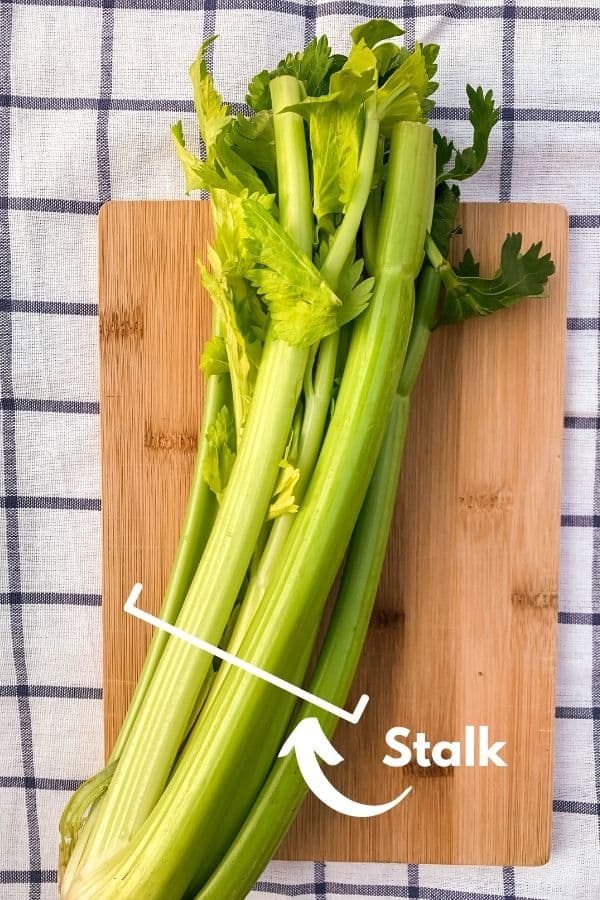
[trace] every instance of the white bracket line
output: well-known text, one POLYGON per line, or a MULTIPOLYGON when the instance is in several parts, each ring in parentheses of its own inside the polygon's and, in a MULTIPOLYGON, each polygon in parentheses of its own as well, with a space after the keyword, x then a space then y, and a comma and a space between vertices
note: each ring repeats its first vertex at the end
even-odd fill
POLYGON ((325 700, 222 649, 195 636, 149 613, 137 608, 136 604, 143 588, 142 583, 136 583, 133 588, 124 606, 125 612, 190 644, 277 687, 290 693, 305 701, 353 724, 357 724, 363 713, 369 701, 369 696, 365 694, 361 696, 352 713, 325 700))

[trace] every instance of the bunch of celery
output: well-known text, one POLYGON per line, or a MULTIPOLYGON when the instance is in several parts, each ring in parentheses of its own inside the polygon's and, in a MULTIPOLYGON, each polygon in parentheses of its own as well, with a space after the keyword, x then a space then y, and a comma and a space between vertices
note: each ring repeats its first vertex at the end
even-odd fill
MULTIPOLYGON (((474 143, 461 152, 428 126, 438 47, 418 44, 411 51, 394 42, 402 33, 391 21, 375 20, 353 29, 348 56, 333 54, 324 36, 251 80, 247 98, 252 114, 232 116, 217 93, 206 66, 207 41, 190 71, 204 152, 201 160, 186 148, 180 122, 172 131, 189 190, 208 191, 216 233, 201 279, 214 300, 213 334, 201 357, 207 383, 197 459, 186 518, 160 616, 295 684, 304 684, 328 594, 346 557, 336 602, 309 690, 339 705, 344 705, 364 640, 384 556, 398 478, 412 390, 433 327, 510 306, 523 296, 541 295, 554 266, 537 244, 521 255, 521 235, 507 235, 496 275, 483 279, 469 251, 456 269, 446 259, 458 207, 457 182, 474 174, 485 161, 489 134, 499 115, 490 93, 467 88, 474 143)), ((291 695, 231 665, 218 665, 205 653, 161 631, 156 633, 110 764, 75 793, 61 819, 60 873, 62 898, 244 898, 286 831, 306 792, 293 756, 276 758, 283 741, 298 719, 315 714, 331 736, 336 719, 306 705, 297 711, 291 695)))

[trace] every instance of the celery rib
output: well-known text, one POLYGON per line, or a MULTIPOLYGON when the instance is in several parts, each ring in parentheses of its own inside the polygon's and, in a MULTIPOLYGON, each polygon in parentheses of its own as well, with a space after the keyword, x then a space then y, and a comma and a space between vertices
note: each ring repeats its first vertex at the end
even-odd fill
MULTIPOLYGON (((376 155, 380 146, 379 129, 375 93, 366 99, 365 108, 365 130, 359 160, 357 175, 344 219, 336 234, 331 248, 325 259, 321 272, 334 291, 343 267, 352 250, 369 195, 376 155)), ((301 503, 322 444, 326 420, 330 406, 340 338, 338 331, 324 339, 320 347, 314 386, 314 394, 305 412, 300 438, 298 466, 301 473, 296 492, 296 502, 301 503)), ((286 515, 275 521, 258 565, 248 588, 230 646, 231 652, 237 652, 279 560, 294 522, 293 515, 286 515)))
MULTIPOLYGON (((207 380, 195 462, 186 509, 174 561, 161 606, 160 617, 169 622, 176 620, 211 530, 216 512, 216 499, 203 478, 203 468, 207 450, 206 431, 230 393, 229 379, 227 375, 212 375, 207 380)), ((102 784, 102 794, 107 790, 118 759, 127 740, 163 652, 169 636, 164 631, 155 630, 137 685, 106 767, 79 787, 72 797, 61 818, 61 836, 68 831, 70 821, 80 801, 87 798, 91 785, 102 784)), ((59 847, 61 880, 67 886, 78 861, 74 860, 67 875, 67 867, 71 856, 72 842, 67 842, 63 836, 59 847)), ((86 823, 79 832, 77 840, 77 859, 83 855, 92 823, 86 823)), ((212 334, 219 334, 219 324, 215 317, 212 334)))
MULTIPOLYGON (((393 511, 408 420, 409 400, 398 395, 394 399, 389 424, 373 476, 351 539, 339 592, 315 673, 309 687, 310 692, 342 707, 346 702, 366 635, 384 559, 393 511)), ((297 767, 295 754, 275 761, 266 783, 234 841, 207 883, 196 895, 196 900, 243 900, 261 874, 297 813, 308 791, 307 786, 297 767)), ((301 707, 296 722, 312 715, 318 717, 325 734, 332 738, 338 719, 307 703, 301 707)))
MULTIPOLYGON (((209 536, 217 510, 216 498, 203 477, 203 469, 207 451, 206 430, 214 420, 230 394, 228 375, 213 375, 207 380, 204 407, 199 432, 198 445, 189 496, 176 553, 159 614, 163 620, 173 623, 177 618, 209 536)), ((126 741, 169 637, 165 631, 155 630, 130 704, 109 761, 118 758, 126 741)))
MULTIPOLYGON (((254 396, 238 454, 212 530, 177 621, 178 627, 218 644, 246 572, 265 516, 291 425, 309 352, 274 339, 269 329, 257 379, 254 396)), ((111 896, 105 892, 102 874, 136 834, 162 794, 212 659, 184 642, 168 640, 118 762, 90 836, 83 862, 73 880, 73 897, 111 896)), ((280 214, 293 239, 305 250, 312 248, 312 216, 308 183, 308 165, 303 122, 296 113, 284 112, 274 118, 287 151, 279 178, 280 214)), ((284 76, 272 82, 274 106, 279 110, 300 100, 300 88, 295 78, 284 76)))

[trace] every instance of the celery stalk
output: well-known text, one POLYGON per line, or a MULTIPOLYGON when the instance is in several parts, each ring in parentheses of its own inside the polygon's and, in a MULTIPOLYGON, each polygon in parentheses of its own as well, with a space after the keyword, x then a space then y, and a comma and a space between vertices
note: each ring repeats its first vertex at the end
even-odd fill
MULTIPOLYGON (((177 626, 217 644, 220 640, 246 572, 263 523, 291 425, 306 366, 308 351, 274 339, 268 332, 252 404, 233 469, 204 552, 177 620, 177 626)), ((185 643, 169 638, 117 764, 116 769, 95 821, 83 861, 73 883, 73 897, 88 897, 87 883, 93 892, 94 874, 137 833, 163 792, 212 659, 185 643)), ((310 254, 312 247, 312 222, 306 146, 302 119, 294 112, 277 112, 301 100, 299 83, 293 77, 283 76, 272 81, 276 138, 283 147, 278 153, 279 205, 281 222, 299 246, 310 254)))
MULTIPOLYGON (((216 498, 204 480, 203 469, 207 448, 206 431, 227 399, 230 392, 228 375, 213 375, 207 379, 201 425, 199 429, 198 445, 188 500, 175 557, 159 615, 168 622, 175 622, 210 533, 216 512, 216 498)), ((73 795, 63 813, 60 825, 61 841, 59 850, 61 881, 69 860, 76 839, 78 858, 82 855, 91 828, 77 812, 80 799, 86 801, 91 785, 102 784, 102 794, 107 790, 118 758, 129 735, 169 636, 164 631, 155 630, 134 694, 106 768, 81 785, 73 795), (77 828, 73 831, 72 822, 77 818, 77 828)), ((218 333, 218 321, 213 323, 213 334, 218 333)), ((95 799, 96 807, 100 798, 95 799)))
MULTIPOLYGON (((367 632, 384 558, 394 505, 408 418, 409 400, 398 395, 394 399, 389 423, 373 476, 351 539, 339 592, 315 673, 308 690, 338 705, 345 705, 367 632)), ((259 877, 288 829, 309 790, 297 767, 295 754, 275 761, 266 783, 234 841, 206 884, 197 895, 197 900, 243 900, 259 877)), ((332 737, 338 719, 307 703, 301 707, 296 721, 312 716, 317 716, 326 735, 332 737)))
POLYGON ((375 269, 375 263, 377 251, 377 232, 381 207, 381 195, 382 191, 380 180, 382 174, 384 150, 384 140, 381 136, 378 143, 377 161, 375 173, 376 183, 371 189, 365 211, 362 226, 362 244, 366 270, 371 274, 375 269))
POLYGON ((417 289, 417 300, 414 320, 398 391, 401 396, 408 397, 412 392, 425 355, 435 320, 441 287, 441 280, 439 274, 425 261, 420 274, 417 289))
MULTIPOLYGON (((365 126, 356 180, 344 219, 336 235, 321 271, 334 291, 344 264, 350 254, 360 226, 361 217, 369 200, 376 155, 381 146, 375 93, 365 103, 365 126)), ((339 331, 324 339, 320 346, 314 379, 310 382, 300 437, 299 456, 295 464, 301 473, 295 492, 296 503, 301 502, 311 477, 322 442, 327 417, 331 402, 331 395, 336 369, 339 341, 339 331)), ((258 565, 249 585, 229 648, 231 652, 236 653, 264 594, 270 578, 278 563, 294 521, 294 516, 288 514, 275 521, 258 565)))
MULTIPOLYGON (((301 473, 293 493, 296 504, 301 503, 315 464, 321 445, 331 402, 331 392, 335 375, 339 337, 338 331, 323 340, 319 350, 314 381, 310 378, 311 383, 307 392, 305 377, 305 407, 300 435, 298 459, 293 462, 301 473)), ((294 514, 289 513, 279 517, 273 522, 269 535, 247 589, 228 649, 236 654, 266 589, 270 576, 282 553, 294 521, 294 514)))
MULTIPOLYGON (((339 706, 345 705, 366 636, 384 558, 394 507, 409 416, 410 396, 424 356, 440 294, 440 280, 426 262, 419 278, 413 325, 406 357, 384 440, 362 509, 353 532, 333 613, 309 691, 339 706)), ((217 868, 197 895, 195 900, 219 900, 223 897, 240 900, 246 896, 274 853, 296 815, 308 791, 306 784, 297 767, 295 754, 276 760, 251 811, 217 868)), ((305 702, 299 711, 294 724, 309 716, 317 716, 327 737, 333 737, 338 719, 305 702)))
MULTIPOLYGON (((207 450, 206 429, 215 419, 230 393, 228 375, 213 375, 207 380, 204 407, 199 434, 199 442, 186 510, 176 553, 159 614, 167 622, 173 623, 177 618, 212 528, 217 509, 216 499, 203 477, 203 468, 207 450)), ((131 701, 126 716, 111 754, 110 762, 118 758, 129 734, 168 639, 168 634, 161 630, 155 630, 131 701)))

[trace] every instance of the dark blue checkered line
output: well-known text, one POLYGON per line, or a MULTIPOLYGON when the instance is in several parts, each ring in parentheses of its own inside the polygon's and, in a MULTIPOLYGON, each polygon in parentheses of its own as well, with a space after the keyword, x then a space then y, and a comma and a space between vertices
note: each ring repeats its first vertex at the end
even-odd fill
POLYGON ((21 605, 58 605, 89 606, 96 607, 101 605, 101 595, 89 593, 61 592, 26 592, 18 591, 16 592, 0 592, 0 605, 19 603, 21 605))
POLYGON ((101 204, 96 201, 43 197, 15 197, 4 194, 0 199, 0 210, 49 213, 84 215, 97 215, 101 204))
MULTIPOLYGON (((0 196, 0 210, 7 209, 20 211, 67 214, 97 215, 101 204, 95 201, 58 198, 20 197, 14 197, 0 196)), ((569 216, 569 226, 573 229, 600 229, 600 214, 573 214, 569 216)), ((507 196, 501 199, 508 199, 510 192, 510 170, 506 167, 505 186, 502 191, 508 191, 507 196)))
POLYGON ((52 413, 98 415, 99 411, 99 403, 95 401, 88 401, 30 398, 3 396, 0 400, 0 410, 11 412, 29 412, 52 413))
MULTIPOLYGON (((411 886, 398 884, 356 884, 333 881, 326 881, 325 886, 327 898, 339 895, 362 898, 409 898, 416 897, 420 900, 507 900, 507 895, 512 900, 545 900, 541 897, 501 894, 485 892, 455 890, 444 888, 418 887, 418 894, 410 893, 411 886)), ((314 886, 307 882, 296 885, 286 885, 271 881, 260 881, 253 889, 259 893, 268 893, 278 897, 293 898, 314 898, 314 886)))
MULTIPOLYGON (((36 509, 98 511, 102 508, 100 499, 95 497, 39 496, 21 495, 12 492, 0 496, 0 508, 8 509, 36 509)), ((600 528, 600 514, 563 514, 560 521, 563 528, 600 528)))
MULTIPOLYGON (((336 0, 321 3, 313 7, 289 0, 227 0, 226 9, 247 11, 256 10, 278 14, 317 17, 340 16, 397 18, 409 14, 419 18, 437 16, 463 20, 500 19, 506 15, 502 4, 490 5, 467 2, 445 3, 398 3, 394 5, 336 0)), ((579 7, 546 5, 515 6, 510 13, 514 19, 524 21, 557 22, 591 22, 600 21, 600 7, 592 5, 579 7)), ((114 9, 162 10, 186 12, 203 9, 203 0, 114 0, 114 9)), ((85 8, 101 8, 104 0, 13 0, 13 5, 44 6, 59 6, 85 8)))
POLYGON ((507 866, 502 869, 504 896, 505 900, 516 900, 516 896, 515 873, 514 868, 510 866, 507 866))
POLYGON ((556 717, 562 719, 576 720, 580 719, 589 720, 595 720, 600 719, 600 706, 577 707, 570 707, 560 706, 556 708, 556 717))
POLYGON ((37 885, 36 897, 40 897, 40 892, 39 885, 55 883, 57 880, 57 871, 54 869, 41 870, 43 869, 16 870, 0 870, 0 885, 22 884, 37 885))
POLYGON ((567 328, 572 331, 596 331, 600 326, 600 317, 584 317, 578 316, 576 317, 569 317, 567 320, 567 328))
POLYGON ((69 685, 46 685, 18 684, 0 684, 0 697, 26 697, 35 698, 60 699, 102 700, 102 689, 97 687, 69 685))
POLYGON ((596 529, 600 528, 600 514, 566 514, 561 516, 561 527, 588 528, 592 528, 596 529))
POLYGON ((559 624, 578 625, 600 625, 600 613, 584 612, 574 612, 560 611, 558 617, 559 624))
MULTIPOLYGON (((5 515, 6 529, 8 589, 11 594, 18 595, 21 588, 19 520, 17 508, 7 506, 5 515)), ((17 494, 17 459, 15 439, 15 412, 9 406, 2 409, 2 431, 4 478, 5 491, 17 494)), ((28 681, 21 605, 17 602, 9 604, 10 624, 10 639, 17 686, 27 686, 28 681)), ((2 311, 0 315, 0 382, 0 396, 9 399, 13 397, 12 325, 10 312, 2 311)), ((28 695, 18 695, 17 702, 23 778, 34 779, 33 750, 31 713, 28 695)), ((41 870, 41 854, 36 792, 33 787, 24 787, 28 837, 29 865, 32 870, 41 870)), ((11 265, 10 222, 7 204, 0 206, 0 297, 11 296, 11 265)), ((11 77, 11 48, 12 8, 10 4, 3 4, 0 8, 1 25, 0 58, 0 80, 3 91, 10 93, 11 77)), ((4 196, 8 194, 10 145, 10 109, 0 109, 0 195, 4 196)), ((40 900, 40 883, 30 881, 29 892, 30 900, 40 900)))
POLYGON ((0 299, 0 311, 38 315, 91 316, 98 316, 98 304, 94 303, 58 301, 18 300, 13 298, 0 299))
POLYGON ((0 788, 9 789, 28 789, 50 791, 60 791, 73 792, 84 782, 80 779, 40 778, 30 778, 15 776, 0 776, 0 788))
POLYGON ((100 85, 96 135, 97 149, 98 195, 100 204, 110 199, 111 190, 109 140, 109 116, 110 100, 112 89, 112 58, 114 23, 113 9, 115 0, 103 0, 102 5, 101 47, 100 60, 100 85))
MULTIPOLYGON (((181 114, 194 112, 193 102, 185 99, 167 98, 156 99, 148 98, 114 98, 98 99, 91 97, 12 95, 0 95, 0 106, 9 106, 13 108, 49 111, 71 111, 88 110, 95 111, 99 109, 116 112, 170 112, 181 114)), ((503 104, 501 112, 501 118, 517 122, 541 122, 574 124, 579 123, 600 123, 600 109, 581 109, 530 107, 513 107, 503 104)), ((431 121, 467 121, 469 112, 468 108, 463 106, 436 106, 430 115, 431 121)), ((229 101, 229 106, 235 111, 247 111, 245 104, 229 101)))
MULTIPOLYGON (((600 614, 600 530, 595 527, 592 539, 592 611, 596 614, 600 614)), ((592 707, 600 707, 600 628, 596 627, 592 629, 592 707)), ((594 717, 593 724, 593 759, 595 779, 596 801, 600 808, 600 717, 594 717)), ((600 511, 600 428, 596 432, 594 488, 593 493, 593 511, 600 511)), ((600 367, 597 376, 597 392, 600 392, 600 367)), ((596 514, 593 519, 600 525, 600 515, 596 514)), ((600 815, 598 821, 598 838, 600 843, 600 815)), ((600 354, 600 332, 596 343, 600 354)))
POLYGON ((32 509, 98 511, 101 507, 101 501, 97 498, 53 496, 27 496, 11 494, 9 495, 0 495, 0 507, 7 510, 32 509))
MULTIPOLYGON (((514 59, 515 37, 515 0, 506 0, 503 8, 504 12, 502 30, 502 106, 514 107, 514 59)), ((514 120, 504 117, 501 124, 502 134, 499 196, 500 201, 507 202, 511 195, 514 142, 514 120)))
POLYGON ((314 864, 314 894, 315 900, 327 900, 326 876, 325 867, 325 862, 321 861, 316 861, 314 864))
POLYGON ((553 800, 553 811, 559 813, 565 813, 582 815, 586 816, 599 817, 599 828, 600 826, 600 802, 596 803, 582 801, 566 800, 553 800))
POLYGON ((418 898, 422 896, 419 885, 419 866, 416 864, 409 864, 407 867, 407 880, 408 890, 406 896, 409 898, 418 898))

